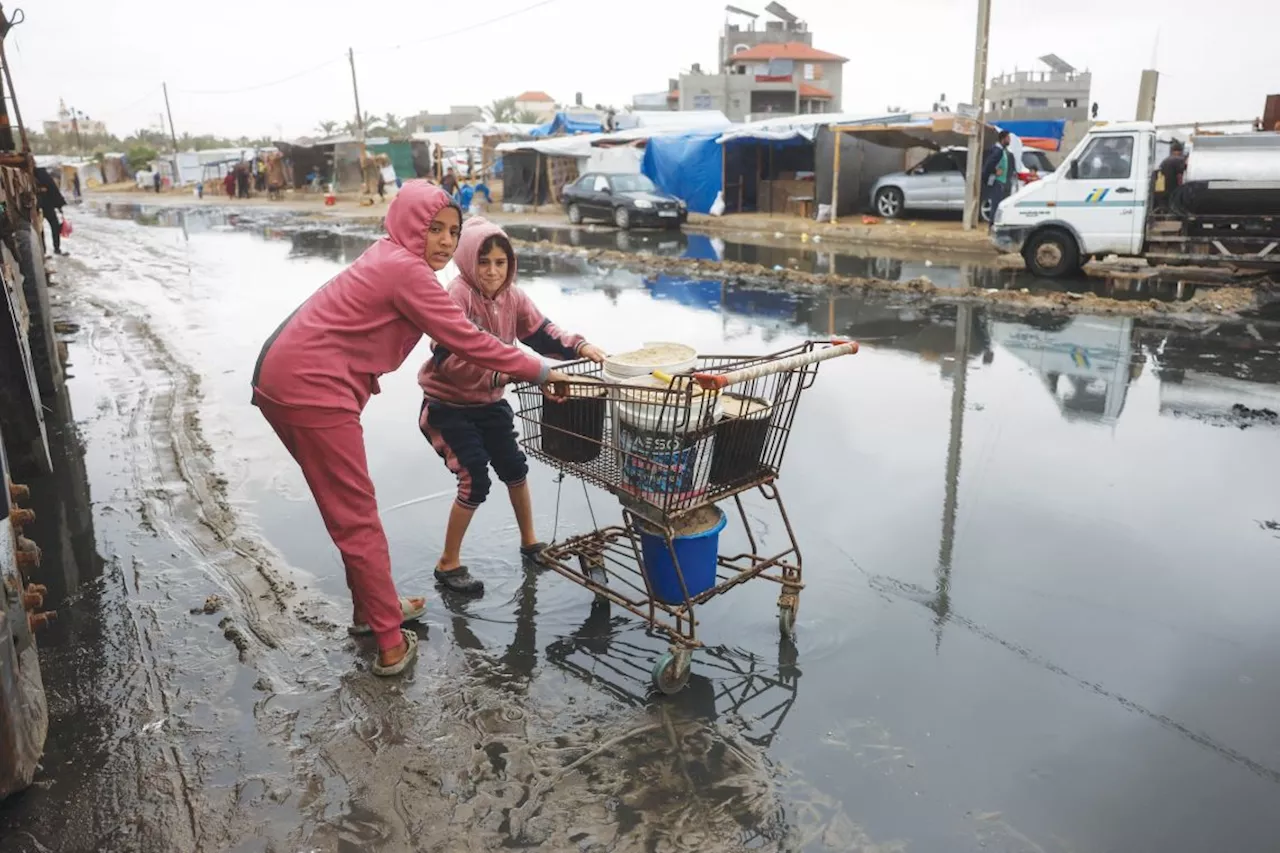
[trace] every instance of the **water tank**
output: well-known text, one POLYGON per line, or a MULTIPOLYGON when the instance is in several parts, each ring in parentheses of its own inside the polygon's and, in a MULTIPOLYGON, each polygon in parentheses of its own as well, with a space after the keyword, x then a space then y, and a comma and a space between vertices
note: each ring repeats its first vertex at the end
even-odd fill
POLYGON ((1221 181, 1280 181, 1280 132, 1226 135, 1197 135, 1192 138, 1185 178, 1185 182, 1221 181))

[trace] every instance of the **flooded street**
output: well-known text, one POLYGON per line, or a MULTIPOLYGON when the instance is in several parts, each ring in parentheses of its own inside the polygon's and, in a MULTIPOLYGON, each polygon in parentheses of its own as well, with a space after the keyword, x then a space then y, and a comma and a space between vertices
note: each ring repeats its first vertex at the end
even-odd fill
MULTIPOLYGON (((984 306, 908 304, 841 291, 785 290, 593 267, 587 259, 522 256, 522 285, 554 322, 616 352, 661 337, 711 352, 762 353, 833 335, 863 340, 859 355, 827 362, 801 404, 779 484, 805 559, 796 644, 779 640, 773 585, 747 584, 701 609, 693 682, 677 697, 650 696, 649 669, 668 643, 561 577, 521 568, 515 522, 503 499, 478 512, 464 556, 488 592, 473 603, 442 602, 431 577, 455 483, 416 428, 423 343, 365 410, 363 426, 399 589, 430 596, 419 660, 405 679, 384 681, 368 672, 374 646, 346 637, 349 603, 341 565, 297 468, 249 400, 249 380, 260 344, 292 309, 368 246, 371 234, 279 215, 114 208, 79 214, 55 290, 70 352, 67 411, 55 413, 61 491, 34 502, 56 624, 39 636, 51 712, 49 745, 36 787, 0 807, 0 851, 448 851, 530 847, 559 851, 1183 851, 1272 849, 1280 832, 1280 731, 1273 723, 1280 696, 1280 500, 1280 326, 1259 318, 1180 328, 1126 317, 1003 318, 984 306)), ((619 520, 617 500, 533 462, 530 478, 541 536, 561 538, 619 520)), ((777 264, 761 251, 680 234, 636 236, 624 249, 777 264)), ((960 279, 959 265, 813 255, 843 274, 960 279)), ((1026 287, 1025 272, 964 267, 994 287, 1026 287)))

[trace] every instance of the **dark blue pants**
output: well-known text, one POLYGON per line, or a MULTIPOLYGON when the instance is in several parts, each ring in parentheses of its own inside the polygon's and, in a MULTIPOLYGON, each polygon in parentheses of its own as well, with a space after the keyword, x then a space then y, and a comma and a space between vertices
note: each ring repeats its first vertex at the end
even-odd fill
POLYGON ((471 407, 454 406, 434 401, 424 401, 420 414, 420 429, 458 480, 457 503, 467 509, 475 509, 486 500, 491 483, 488 471, 490 464, 500 480, 510 488, 525 483, 528 471, 527 460, 517 441, 513 411, 505 399, 488 405, 471 407))

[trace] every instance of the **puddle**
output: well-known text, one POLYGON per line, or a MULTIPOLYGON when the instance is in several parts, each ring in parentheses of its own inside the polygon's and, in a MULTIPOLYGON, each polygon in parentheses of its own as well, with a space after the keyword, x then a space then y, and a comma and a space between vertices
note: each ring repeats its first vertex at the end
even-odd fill
MULTIPOLYGON (((923 307, 848 293, 810 293, 593 268, 583 259, 521 258, 522 286, 554 322, 618 351, 661 335, 710 352, 761 353, 832 335, 863 340, 858 356, 829 362, 801 401, 780 483, 806 562, 795 646, 779 641, 772 584, 751 583, 701 609, 693 684, 673 700, 651 696, 648 671, 667 644, 558 576, 522 570, 511 512, 497 495, 478 513, 465 550, 488 593, 475 603, 440 602, 429 581, 454 483, 416 430, 418 349, 365 410, 364 428, 399 587, 432 594, 415 675, 393 687, 364 672, 369 651, 346 640, 343 572, 295 467, 246 398, 257 347, 283 317, 373 239, 366 230, 326 231, 290 218, 160 214, 145 227, 114 209, 111 217, 82 214, 61 277, 80 331, 71 337, 72 405, 83 442, 93 527, 63 560, 100 590, 72 608, 76 633, 46 643, 46 661, 64 654, 87 669, 50 664, 63 718, 79 720, 85 734, 56 733, 45 787, 0 810, 0 851, 24 849, 14 829, 31 830, 51 849, 83 849, 58 838, 120 841, 116 849, 161 850, 160 816, 212 849, 451 849, 449 839, 560 850, 919 850, 1264 849, 1279 833, 1280 736, 1270 721, 1280 696, 1276 508, 1280 426, 1248 413, 1280 410, 1280 327, 1262 320, 1180 329, 1128 318, 1078 316, 1013 321, 980 306, 923 307), (229 563, 188 543, 181 478, 143 474, 169 447, 120 440, 124 421, 157 410, 150 391, 173 383, 172 364, 187 365, 200 382, 187 393, 246 541, 259 535, 283 555, 284 611, 261 614, 278 647, 261 642, 229 563), (142 726, 153 723, 172 788, 146 788, 143 774, 108 761, 78 768, 73 757, 137 744, 142 726), (85 790, 95 790, 91 837, 56 819, 85 790), (242 656, 217 625, 224 617, 245 628, 249 653, 242 656), (215 592, 229 603, 214 616, 190 613, 215 592), (108 835, 109 820, 140 814, 128 835, 108 835)), ((534 463, 530 480, 541 536, 562 538, 618 519, 617 502, 534 463)), ((747 513, 766 519, 763 500, 748 499, 747 513)))

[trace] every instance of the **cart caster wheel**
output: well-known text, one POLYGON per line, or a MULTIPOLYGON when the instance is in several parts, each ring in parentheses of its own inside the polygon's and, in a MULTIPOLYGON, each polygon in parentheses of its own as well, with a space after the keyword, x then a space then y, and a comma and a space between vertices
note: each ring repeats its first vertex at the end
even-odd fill
POLYGON ((686 651, 675 652, 669 651, 657 659, 652 671, 652 679, 655 687, 664 694, 671 695, 679 693, 688 683, 691 674, 690 659, 690 653, 686 651))
POLYGON ((780 606, 778 613, 778 620, 780 633, 786 640, 793 640, 795 636, 795 630, 796 610, 790 607, 780 606))

